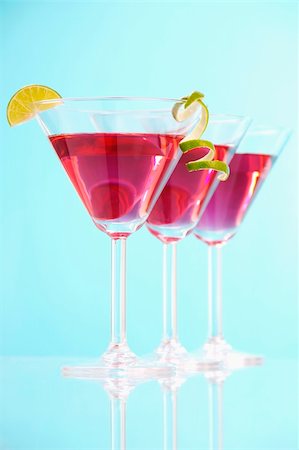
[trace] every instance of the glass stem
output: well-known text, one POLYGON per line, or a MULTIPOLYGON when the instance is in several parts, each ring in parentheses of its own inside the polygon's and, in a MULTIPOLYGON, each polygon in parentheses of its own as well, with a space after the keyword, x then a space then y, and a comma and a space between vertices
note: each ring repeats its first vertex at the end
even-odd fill
POLYGON ((221 259, 222 253, 222 245, 209 245, 208 248, 208 309, 209 339, 223 338, 222 315, 222 263, 221 259))
POLYGON ((111 343, 117 345, 126 344, 126 241, 125 237, 120 239, 111 239, 112 258, 111 301, 111 343))
POLYGON ((223 450, 223 382, 217 383, 209 383, 209 432, 210 450, 223 450))
POLYGON ((163 440, 163 450, 177 450, 177 390, 163 390, 163 431, 164 435, 163 440))
POLYGON ((177 296, 176 273, 176 243, 164 243, 163 246, 163 340, 177 340, 177 296))
POLYGON ((126 450, 126 400, 112 397, 110 398, 111 410, 111 450, 126 450))

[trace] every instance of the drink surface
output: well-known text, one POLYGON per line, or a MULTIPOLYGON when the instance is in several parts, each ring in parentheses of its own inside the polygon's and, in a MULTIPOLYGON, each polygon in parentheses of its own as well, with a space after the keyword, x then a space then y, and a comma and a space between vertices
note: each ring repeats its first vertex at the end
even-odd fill
MULTIPOLYGON (((196 160, 202 157, 207 153, 206 149, 198 148, 185 153, 181 158, 168 181, 147 220, 147 226, 151 233, 164 242, 173 242, 183 238, 197 222, 207 196, 210 192, 211 187, 215 180, 216 174, 214 170, 205 170, 189 172, 186 166, 187 162, 196 160)), ((226 160, 231 147, 227 145, 215 145, 216 152, 215 159, 226 160)))
POLYGON ((125 223, 136 223, 137 228, 143 223, 154 200, 161 181, 168 170, 172 170, 171 165, 179 151, 178 145, 183 136, 176 135, 108 133, 79 133, 77 134, 69 134, 53 135, 49 137, 50 141, 82 201, 97 226, 105 232, 109 227, 109 222, 119 223, 118 230, 126 229, 125 223))
POLYGON ((264 154, 240 154, 236 153, 233 158, 230 164, 230 175, 227 181, 220 183, 208 204, 198 224, 195 229, 195 235, 202 240, 208 243, 215 244, 225 241, 232 237, 241 223, 257 191, 266 177, 273 163, 273 156, 264 154))

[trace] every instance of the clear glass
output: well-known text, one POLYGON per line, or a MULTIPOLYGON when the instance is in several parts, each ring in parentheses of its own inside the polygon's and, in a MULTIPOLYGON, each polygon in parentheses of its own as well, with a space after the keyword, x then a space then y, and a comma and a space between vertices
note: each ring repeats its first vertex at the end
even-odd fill
MULTIPOLYGON (((98 376, 106 376, 124 371, 135 372, 139 377, 144 368, 142 361, 129 348, 126 337, 126 239, 143 225, 163 188, 181 156, 179 142, 193 127, 200 117, 200 111, 183 122, 178 122, 173 118, 171 110, 176 99, 134 98, 116 98, 105 98, 58 99, 39 102, 37 120, 49 139, 74 187, 96 226, 111 238, 112 252, 111 313, 111 341, 107 350, 101 358, 85 367, 70 367, 66 369, 74 375, 85 376, 93 372, 98 376)), ((160 368, 151 366, 146 369, 159 372, 160 368)))
POLYGON ((249 130, 236 152, 230 164, 231 174, 227 181, 218 186, 197 225, 194 231, 195 236, 208 245, 208 339, 203 348, 197 354, 197 358, 218 361, 228 367, 257 365, 262 362, 262 357, 255 355, 241 353, 234 350, 225 340, 223 335, 222 312, 222 248, 236 233, 254 199, 284 147, 290 134, 289 130, 283 129, 258 126, 249 130))
MULTIPOLYGON (((177 243, 191 233, 198 222, 219 182, 216 172, 211 170, 189 172, 185 166, 188 161, 199 159, 206 152, 198 147, 183 155, 170 177, 147 220, 147 227, 151 233, 163 243, 163 330, 161 343, 157 349, 154 357, 165 364, 184 365, 196 365, 198 369, 209 369, 214 362, 209 363, 205 358, 200 365, 199 360, 194 361, 179 340, 177 322, 177 243)), ((215 159, 223 160, 229 163, 250 123, 250 118, 228 115, 211 115, 207 129, 203 137, 215 143, 216 153, 215 159)))

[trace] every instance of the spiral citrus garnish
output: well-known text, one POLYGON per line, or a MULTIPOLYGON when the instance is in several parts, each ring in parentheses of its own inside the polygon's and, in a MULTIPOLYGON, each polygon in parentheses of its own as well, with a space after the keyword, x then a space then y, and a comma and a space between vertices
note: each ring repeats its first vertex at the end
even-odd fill
POLYGON ((22 88, 15 93, 10 100, 7 107, 7 119, 10 125, 13 126, 23 123, 31 119, 39 112, 56 106, 58 102, 56 101, 51 102, 50 100, 60 99, 61 97, 59 93, 49 87, 41 85, 30 85, 22 88), (35 102, 41 101, 48 100, 50 102, 37 104, 35 102))
POLYGON ((181 122, 191 117, 201 108, 201 116, 199 122, 193 129, 190 134, 186 135, 180 142, 179 146, 184 153, 196 148, 203 148, 207 149, 206 155, 199 159, 188 163, 186 165, 189 171, 205 170, 210 169, 219 172, 218 178, 222 181, 225 181, 229 175, 229 167, 225 162, 213 159, 215 155, 215 148, 212 142, 206 140, 202 140, 201 137, 207 127, 209 119, 209 112, 207 107, 203 101, 204 94, 200 92, 196 91, 187 97, 182 97, 180 101, 175 104, 172 110, 173 117, 178 121, 181 122))

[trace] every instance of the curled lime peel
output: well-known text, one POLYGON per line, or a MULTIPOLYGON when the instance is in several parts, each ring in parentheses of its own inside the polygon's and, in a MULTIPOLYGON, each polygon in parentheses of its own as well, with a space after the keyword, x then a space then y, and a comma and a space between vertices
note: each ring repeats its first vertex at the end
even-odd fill
POLYGON ((186 103, 185 101, 184 107, 185 109, 193 103, 193 102, 198 101, 204 97, 204 94, 200 92, 196 91, 194 91, 189 97, 184 97, 184 99, 186 98, 186 103))
POLYGON ((230 172, 227 164, 223 161, 213 160, 215 153, 215 146, 209 141, 200 139, 207 127, 209 119, 209 112, 207 107, 203 101, 204 94, 198 91, 195 91, 187 97, 182 97, 173 107, 172 112, 174 119, 180 122, 189 118, 201 108, 201 116, 199 122, 193 129, 190 134, 186 136, 180 141, 179 145, 182 152, 185 153, 195 148, 203 148, 207 149, 207 153, 201 158, 195 161, 190 162, 186 164, 189 171, 206 170, 211 169, 219 172, 218 179, 224 182, 228 177, 230 172))
POLYGON ((183 144, 182 142, 180 147, 183 153, 185 153, 195 148, 204 148, 209 149, 208 153, 203 157, 198 160, 205 160, 210 161, 213 159, 215 152, 215 148, 213 144, 209 141, 205 140, 197 139, 195 140, 185 141, 183 144))
POLYGON ((186 165, 189 171, 189 172, 201 170, 213 170, 219 172, 218 178, 220 181, 224 181, 229 177, 230 171, 229 167, 225 162, 217 160, 210 161, 204 160, 195 160, 197 161, 188 162, 186 165))
MULTIPOLYGON (((185 152, 198 147, 198 142, 201 136, 206 129, 209 119, 209 115, 208 108, 202 100, 204 95, 198 91, 192 93, 188 98, 184 97, 179 101, 175 104, 172 110, 173 117, 179 122, 181 122, 191 117, 201 108, 201 115, 200 119, 198 123, 193 129, 190 134, 186 136, 181 140, 179 145, 182 151, 185 152), (192 144, 185 145, 185 143, 193 141, 192 144)), ((212 160, 215 154, 215 150, 212 143, 208 147, 209 151, 204 159, 208 158, 208 159, 212 160)))

